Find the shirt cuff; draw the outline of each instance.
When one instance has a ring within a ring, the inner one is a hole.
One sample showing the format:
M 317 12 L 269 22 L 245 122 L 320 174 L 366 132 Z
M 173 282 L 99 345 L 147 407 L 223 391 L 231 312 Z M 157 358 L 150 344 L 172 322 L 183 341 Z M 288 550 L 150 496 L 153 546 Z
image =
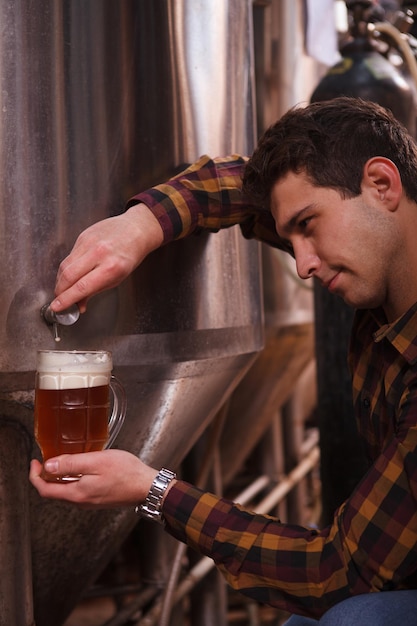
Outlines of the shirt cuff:
M 179 237 L 182 231 L 182 221 L 178 212 L 172 204 L 168 210 L 163 205 L 163 201 L 168 199 L 166 194 L 162 194 L 157 188 L 153 188 L 136 195 L 129 200 L 126 206 L 126 210 L 132 206 L 141 203 L 145 204 L 157 219 L 163 231 L 163 244 L 169 243 Z
M 163 502 L 162 511 L 168 532 L 180 541 L 184 542 L 195 549 L 204 554 L 211 554 L 218 531 L 224 519 L 233 507 L 233 503 L 201 490 L 183 481 L 177 480 L 167 494 Z

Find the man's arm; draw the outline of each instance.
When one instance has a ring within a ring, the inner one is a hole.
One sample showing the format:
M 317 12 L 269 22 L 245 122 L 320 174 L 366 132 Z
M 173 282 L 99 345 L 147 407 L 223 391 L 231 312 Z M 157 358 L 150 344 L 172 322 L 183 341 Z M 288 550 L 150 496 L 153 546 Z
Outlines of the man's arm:
M 235 503 L 222 499 L 179 481 L 172 487 L 164 501 L 163 512 L 168 532 L 191 547 L 213 559 L 227 581 L 233 588 L 257 601 L 292 612 L 305 614 L 317 619 L 333 605 L 355 595 L 381 591 L 415 587 L 417 575 L 417 515 L 415 502 L 416 492 L 416 469 L 417 427 L 410 428 L 401 440 L 394 436 L 350 498 L 335 512 L 333 523 L 324 529 L 305 528 L 280 522 L 275 518 L 252 513 Z
M 258 207 L 242 194 L 242 178 L 247 159 L 236 155 L 227 157 L 213 158 L 204 155 L 195 163 L 182 172 L 165 183 L 137 195 L 129 202 L 133 203 L 139 201 L 147 205 L 157 218 L 164 232 L 164 243 L 187 236 L 201 229 L 214 232 L 234 225 L 239 224 L 245 237 L 258 239 L 282 248 L 282 243 L 276 232 L 274 220 L 268 207 Z
M 211 557 L 232 587 L 262 603 L 318 618 L 334 604 L 354 595 L 406 587 L 406 580 L 416 572 L 417 516 L 415 505 L 415 461 L 417 442 L 417 426 L 406 429 L 401 438 L 394 437 L 347 501 L 336 511 L 333 523 L 324 529 L 308 528 L 282 523 L 276 518 L 251 512 L 230 501 L 200 490 L 180 480 L 172 482 L 165 497 L 162 510 L 168 532 L 198 551 Z M 126 451 L 106 450 L 98 452 L 61 456 L 47 462 L 48 473 L 63 474 L 82 474 L 80 481 L 71 483 L 47 483 L 41 477 L 41 464 L 32 460 L 30 480 L 42 496 L 72 502 L 84 508 L 107 508 L 121 506 L 134 506 L 144 501 L 157 472 Z
M 213 231 L 239 224 L 245 237 L 253 237 L 279 247 L 281 243 L 275 230 L 275 225 L 269 210 L 256 207 L 242 197 L 241 179 L 246 159 L 238 156 L 213 159 L 203 157 L 180 174 L 165 183 L 139 194 L 129 201 L 127 211 L 121 215 L 101 221 L 87 228 L 78 238 L 71 252 L 59 268 L 56 285 L 56 297 L 51 306 L 53 310 L 60 311 L 78 302 L 81 312 L 85 311 L 88 298 L 104 290 L 120 284 L 144 259 L 153 250 L 176 239 L 189 236 L 201 229 Z

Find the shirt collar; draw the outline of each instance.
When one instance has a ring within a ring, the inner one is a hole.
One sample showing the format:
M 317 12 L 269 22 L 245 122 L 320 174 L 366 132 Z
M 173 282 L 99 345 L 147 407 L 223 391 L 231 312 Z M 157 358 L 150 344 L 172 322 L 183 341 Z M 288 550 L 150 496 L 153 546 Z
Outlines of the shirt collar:
M 374 341 L 377 342 L 387 339 L 410 364 L 417 362 L 417 303 L 415 303 L 406 313 L 392 323 L 387 323 L 385 315 L 382 309 L 373 310 L 372 314 L 379 327 L 373 334 Z

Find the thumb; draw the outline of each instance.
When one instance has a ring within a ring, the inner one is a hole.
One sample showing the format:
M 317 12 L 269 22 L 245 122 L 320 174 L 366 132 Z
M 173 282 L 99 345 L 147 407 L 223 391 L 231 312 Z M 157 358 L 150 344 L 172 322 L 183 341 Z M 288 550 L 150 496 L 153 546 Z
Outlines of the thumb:
M 44 462 L 44 470 L 49 474 L 55 476 L 72 475 L 76 476 L 77 475 L 91 473 L 95 473 L 90 467 L 91 463 L 88 463 L 90 454 L 88 453 L 83 453 L 81 454 L 66 454 L 51 458 Z
M 68 469 L 66 469 L 67 464 L 67 460 L 65 456 L 55 457 L 48 460 L 44 462 L 44 470 L 51 474 L 58 475 L 64 473 L 68 473 Z

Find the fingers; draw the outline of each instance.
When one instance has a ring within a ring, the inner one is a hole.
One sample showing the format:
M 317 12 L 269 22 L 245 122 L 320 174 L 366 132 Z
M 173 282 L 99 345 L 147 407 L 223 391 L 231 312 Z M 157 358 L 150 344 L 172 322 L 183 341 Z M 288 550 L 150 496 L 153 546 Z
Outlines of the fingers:
M 107 279 L 107 275 L 102 275 L 100 264 L 100 258 L 96 250 L 98 245 L 92 242 L 86 250 L 80 245 L 75 245 L 73 250 L 69 256 L 63 260 L 59 268 L 55 288 L 56 297 L 51 304 L 51 308 L 56 311 L 64 310 L 73 304 L 77 303 L 81 312 L 85 311 L 88 298 L 94 294 L 99 292 L 106 288 L 105 279 Z
M 56 311 L 64 310 L 76 302 L 83 313 L 86 308 L 87 300 L 92 296 L 118 285 L 134 268 L 136 260 L 127 254 L 123 245 L 118 243 L 118 230 L 115 223 L 112 228 L 109 220 L 95 225 L 80 235 L 71 253 L 62 262 L 59 268 L 55 288 L 56 297 L 51 304 L 51 308 Z
M 55 289 L 56 297 L 51 304 L 52 310 L 58 312 L 76 303 L 80 306 L 81 313 L 85 311 L 87 301 L 91 296 L 118 285 L 136 268 L 149 253 L 162 245 L 164 237 L 163 231 L 158 221 L 145 205 L 138 204 L 130 208 L 126 213 L 97 222 L 80 234 L 71 252 L 59 267 Z
M 83 503 L 83 494 L 75 487 L 76 483 L 70 483 L 48 482 L 42 477 L 43 467 L 37 460 L 31 460 L 29 479 L 32 484 L 37 490 L 42 497 L 68 501 L 85 506 Z
M 43 467 L 36 459 L 31 461 L 29 477 L 30 481 L 42 497 L 70 501 L 88 508 L 92 505 L 100 504 L 101 496 L 101 489 L 97 487 L 91 479 L 97 479 L 99 473 L 100 459 L 91 459 L 89 455 L 98 453 L 86 453 L 74 455 L 64 455 L 46 461 Z M 73 482 L 58 482 L 62 476 L 80 476 L 89 480 L 84 480 L 83 485 L 79 484 L 81 480 Z
M 63 276 L 57 283 L 56 288 L 57 297 L 51 303 L 51 309 L 57 312 L 67 309 L 76 302 L 82 314 L 87 310 L 87 302 L 90 297 L 104 290 L 107 286 L 102 279 L 99 267 L 84 268 L 79 270 L 80 279 L 75 273 L 72 281 Z
M 45 462 L 43 467 L 48 474 L 58 477 L 68 475 L 97 475 L 103 472 L 103 468 L 105 461 L 106 452 L 89 452 L 91 453 L 73 454 L 67 454 L 49 459 Z
M 37 481 L 40 476 L 42 470 L 42 466 L 40 462 L 35 459 L 34 458 L 31 462 L 30 467 L 30 472 L 29 477 L 32 483 L 33 480 Z
M 32 460 L 29 479 L 42 497 L 51 498 L 72 502 L 84 508 L 108 508 L 132 505 L 144 500 L 158 471 L 145 465 L 134 455 L 126 451 L 113 449 L 103 451 L 69 455 L 62 455 L 46 461 L 44 468 L 49 476 L 56 477 L 71 475 L 82 475 L 77 482 L 51 482 L 43 478 L 41 464 L 36 460 Z

